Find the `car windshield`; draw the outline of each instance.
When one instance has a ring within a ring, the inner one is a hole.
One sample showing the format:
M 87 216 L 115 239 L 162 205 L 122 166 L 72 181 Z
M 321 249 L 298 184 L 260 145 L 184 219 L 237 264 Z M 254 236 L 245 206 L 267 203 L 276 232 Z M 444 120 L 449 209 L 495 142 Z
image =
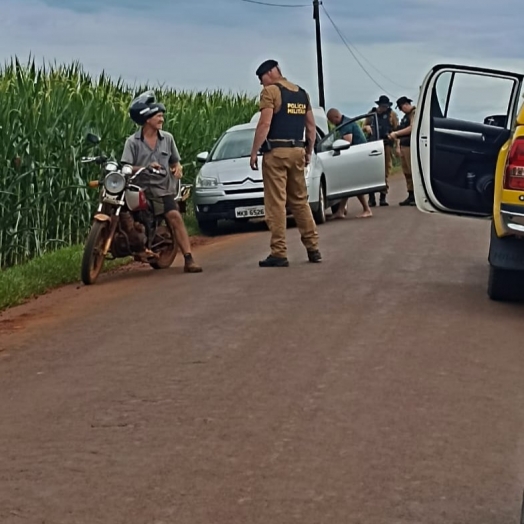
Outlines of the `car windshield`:
M 252 129 L 246 129 L 228 132 L 224 135 L 216 146 L 211 156 L 211 161 L 216 161 L 239 158 L 249 157 L 251 152 L 254 137 L 255 129 L 251 128 Z

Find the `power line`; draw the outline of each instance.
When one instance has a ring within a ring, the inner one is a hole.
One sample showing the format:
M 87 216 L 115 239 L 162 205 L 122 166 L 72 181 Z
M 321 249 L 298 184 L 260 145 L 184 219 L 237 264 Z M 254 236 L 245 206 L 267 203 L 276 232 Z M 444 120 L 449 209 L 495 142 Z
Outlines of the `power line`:
M 403 89 L 412 89 L 409 87 L 407 87 L 398 83 L 386 75 L 378 68 L 359 50 L 355 44 L 346 39 L 347 43 L 361 56 L 363 60 L 367 62 L 372 69 L 373 69 L 386 80 L 392 84 Z
M 361 54 L 360 55 L 369 65 L 372 68 L 380 75 L 386 80 L 390 82 L 392 84 L 402 89 L 409 90 L 413 89 L 411 88 L 413 87 L 407 87 L 398 83 L 380 71 L 380 69 L 374 66 L 353 44 L 353 47 L 357 53 Z
M 392 96 L 385 88 L 381 86 L 367 70 L 358 58 L 351 48 L 351 47 L 344 36 L 339 29 L 332 18 L 327 11 L 323 4 L 322 7 L 328 19 L 337 33 L 340 38 L 347 49 L 364 72 L 376 86 L 380 88 L 386 95 Z
M 310 5 L 308 4 L 280 4 L 276 3 L 264 2 L 256 0 L 241 0 L 241 1 L 254 4 L 272 7 L 292 8 L 299 7 L 310 7 Z
M 392 84 L 403 89 L 409 90 L 413 88 L 407 87 L 398 83 L 386 75 L 378 68 L 357 48 L 354 43 L 347 41 L 348 45 L 350 45 L 363 59 L 363 60 L 367 62 L 372 69 L 373 69 L 386 80 Z
M 319 105 L 324 108 L 325 104 L 324 97 L 323 72 L 322 67 L 322 57 L 320 37 L 320 28 L 319 5 L 322 3 L 321 0 L 313 0 L 312 4 L 313 8 L 313 15 L 316 25 L 316 35 L 317 57 L 318 76 L 319 88 Z M 312 6 L 309 4 L 285 4 L 255 0 L 240 0 L 248 3 L 272 7 L 278 7 L 282 8 L 287 7 L 291 8 L 295 7 L 299 8 Z
M 410 89 L 393 80 L 383 73 L 368 60 L 356 46 L 348 41 L 329 14 L 322 1 L 317 2 L 322 6 L 325 14 L 343 43 L 354 59 L 363 71 L 377 87 L 378 87 L 385 93 L 392 96 L 371 74 L 362 63 L 356 55 L 355 52 L 359 54 L 369 65 L 373 69 L 386 80 L 392 84 L 403 89 Z M 271 7 L 290 8 L 295 8 L 310 7 L 310 4 L 285 4 L 269 2 L 258 0 L 240 0 L 244 2 Z

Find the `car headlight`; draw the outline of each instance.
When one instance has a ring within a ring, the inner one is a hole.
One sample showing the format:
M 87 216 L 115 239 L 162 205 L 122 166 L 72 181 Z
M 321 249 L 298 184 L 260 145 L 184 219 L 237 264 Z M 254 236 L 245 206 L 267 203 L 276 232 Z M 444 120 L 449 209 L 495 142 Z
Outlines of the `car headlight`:
M 106 176 L 104 182 L 104 186 L 106 190 L 110 193 L 114 194 L 118 194 L 124 190 L 126 185 L 126 181 L 123 175 L 117 172 L 113 172 Z
M 196 178 L 195 182 L 195 186 L 198 188 L 213 188 L 218 186 L 218 179 L 215 177 L 205 177 L 200 174 Z

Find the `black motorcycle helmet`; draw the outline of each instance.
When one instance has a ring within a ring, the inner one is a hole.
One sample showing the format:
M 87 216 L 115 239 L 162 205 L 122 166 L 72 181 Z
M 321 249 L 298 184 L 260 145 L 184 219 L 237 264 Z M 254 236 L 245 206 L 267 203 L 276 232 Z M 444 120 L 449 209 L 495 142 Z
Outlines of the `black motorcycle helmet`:
M 129 109 L 130 118 L 138 125 L 143 126 L 148 119 L 160 112 L 165 113 L 166 109 L 164 105 L 156 102 L 155 96 L 153 91 L 147 91 L 136 97 L 131 103 Z

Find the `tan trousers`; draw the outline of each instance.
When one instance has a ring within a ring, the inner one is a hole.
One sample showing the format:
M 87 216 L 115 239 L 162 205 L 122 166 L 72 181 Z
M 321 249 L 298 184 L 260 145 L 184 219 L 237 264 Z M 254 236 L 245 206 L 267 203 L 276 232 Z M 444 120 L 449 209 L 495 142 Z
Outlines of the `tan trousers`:
M 402 168 L 404 175 L 406 179 L 407 188 L 408 192 L 413 191 L 413 182 L 412 175 L 411 160 L 410 147 L 401 146 L 401 156 Z
M 286 238 L 286 201 L 293 215 L 301 235 L 301 240 L 308 251 L 318 250 L 318 233 L 308 201 L 307 189 L 304 175 L 305 165 L 305 152 L 303 148 L 276 148 L 263 156 L 262 169 L 264 188 L 265 215 L 266 221 L 271 232 L 271 255 L 278 257 L 287 257 Z

